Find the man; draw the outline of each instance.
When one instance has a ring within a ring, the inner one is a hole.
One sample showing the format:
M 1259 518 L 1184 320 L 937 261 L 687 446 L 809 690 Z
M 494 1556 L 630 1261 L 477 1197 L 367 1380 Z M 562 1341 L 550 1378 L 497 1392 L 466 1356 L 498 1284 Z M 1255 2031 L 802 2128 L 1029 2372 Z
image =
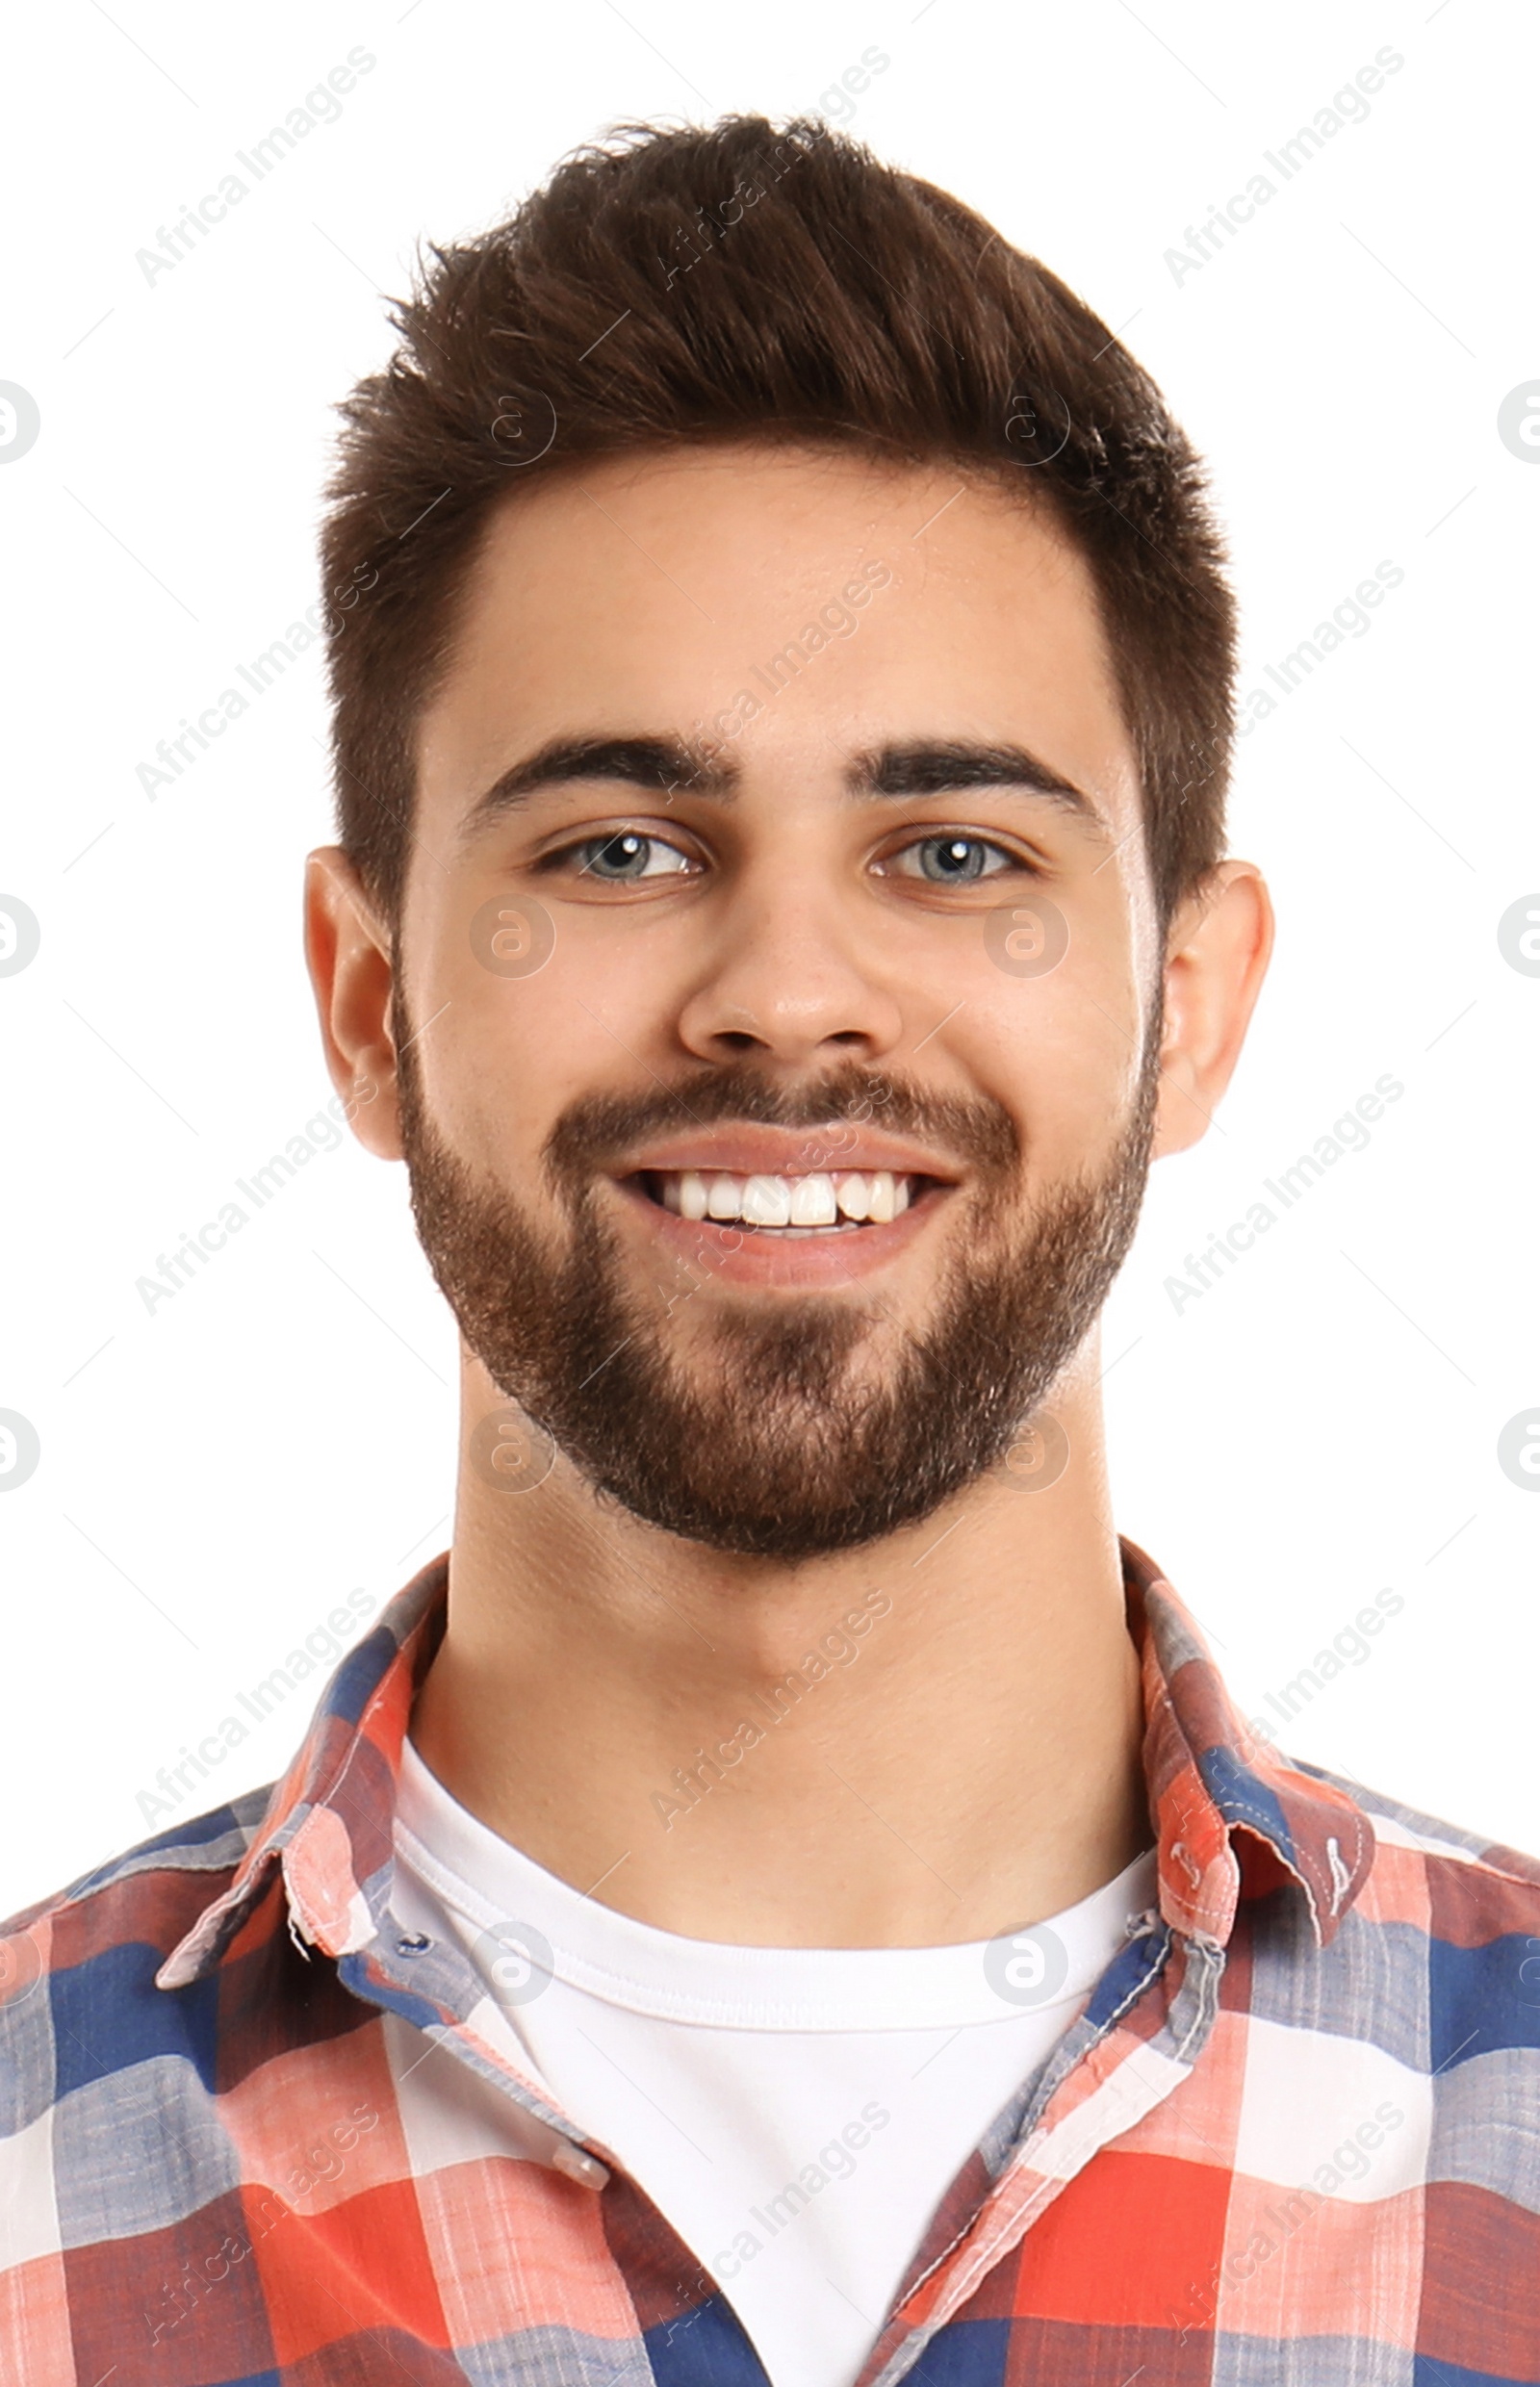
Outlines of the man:
M 310 858 L 307 941 L 330 1072 L 368 1148 L 407 1163 L 419 1233 L 463 1337 L 463 1451 L 453 1539 L 340 1669 L 285 1782 L 150 1842 L 12 1925 L 0 1972 L 0 2346 L 26 2387 L 441 2381 L 829 2387 L 872 2383 L 1540 2380 L 1539 1868 L 1263 1748 L 1240 1725 L 1176 1593 L 1113 1525 L 1098 1395 L 1097 1314 L 1131 1241 L 1149 1160 L 1195 1142 L 1232 1074 L 1270 945 L 1266 889 L 1222 842 L 1233 611 L 1195 459 L 1140 368 L 1065 289 L 957 204 L 815 124 L 732 119 L 707 131 L 636 132 L 566 164 L 508 226 L 435 257 L 390 370 L 354 393 L 325 539 L 342 842 Z

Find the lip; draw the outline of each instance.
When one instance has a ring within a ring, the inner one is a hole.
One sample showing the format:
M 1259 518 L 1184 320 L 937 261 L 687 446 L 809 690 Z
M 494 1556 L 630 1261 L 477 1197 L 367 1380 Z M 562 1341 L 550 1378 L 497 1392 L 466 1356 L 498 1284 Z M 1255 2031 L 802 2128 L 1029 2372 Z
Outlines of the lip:
M 715 1281 L 751 1287 L 833 1291 L 864 1279 L 900 1258 L 949 1196 L 951 1185 L 932 1181 L 893 1221 L 790 1236 L 781 1231 L 710 1220 L 689 1221 L 653 1201 L 634 1177 L 611 1180 L 624 1205 L 664 1251 L 687 1266 L 703 1284 Z M 649 1163 L 653 1167 L 688 1165 Z
M 883 1169 L 954 1185 L 959 1173 L 950 1164 L 921 1146 L 874 1133 L 859 1124 L 834 1120 L 797 1130 L 747 1123 L 683 1131 L 640 1148 L 614 1174 L 617 1179 L 644 1172 L 676 1172 L 693 1168 L 704 1173 L 790 1175 Z

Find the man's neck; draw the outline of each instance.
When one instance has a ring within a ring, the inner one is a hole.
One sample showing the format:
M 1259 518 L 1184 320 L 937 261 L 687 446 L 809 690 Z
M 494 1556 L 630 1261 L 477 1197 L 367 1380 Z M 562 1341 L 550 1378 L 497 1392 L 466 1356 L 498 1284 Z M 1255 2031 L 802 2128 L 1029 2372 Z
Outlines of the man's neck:
M 1139 1757 L 1143 1716 L 1102 1460 L 1100 1409 L 1089 1363 L 1082 1380 L 1055 1398 L 1075 1462 L 1052 1487 L 1030 1494 L 991 1476 L 918 1527 L 863 1549 L 792 1568 L 718 1553 L 651 1529 L 595 1501 L 561 1461 L 534 1494 L 509 1497 L 462 1466 L 445 1639 L 416 1705 L 412 1736 L 430 1770 L 484 1823 L 556 1875 L 637 1919 L 690 1937 L 742 1944 L 838 1947 L 941 1944 L 986 1938 L 1063 1911 L 1115 1877 L 1151 1838 Z M 483 1416 L 499 1398 L 471 1364 L 467 1415 Z

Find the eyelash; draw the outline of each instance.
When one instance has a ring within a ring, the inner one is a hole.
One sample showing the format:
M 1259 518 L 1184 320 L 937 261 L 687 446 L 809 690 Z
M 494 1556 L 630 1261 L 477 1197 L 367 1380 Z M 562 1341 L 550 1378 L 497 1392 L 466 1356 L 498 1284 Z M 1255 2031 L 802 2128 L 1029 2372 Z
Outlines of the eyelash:
M 577 865 L 577 875 L 594 877 L 599 884 L 620 885 L 640 884 L 641 880 L 601 880 L 592 870 L 592 863 L 604 849 L 629 836 L 638 838 L 653 848 L 663 848 L 680 856 L 687 862 L 693 860 L 684 848 L 641 824 L 622 824 L 599 834 L 586 836 L 542 857 L 535 867 L 546 874 Z M 996 840 L 972 830 L 944 826 L 931 829 L 892 851 L 885 860 L 890 863 L 928 845 L 957 842 L 978 847 L 1004 866 L 996 870 L 981 870 L 972 880 L 957 880 L 954 884 L 964 885 L 1003 877 L 1013 870 L 1039 876 L 1039 865 Z M 681 879 L 699 875 L 698 865 L 687 870 L 672 870 L 650 874 L 655 879 Z M 939 886 L 946 881 L 922 879 L 922 883 Z M 923 877 L 920 872 L 883 874 Z

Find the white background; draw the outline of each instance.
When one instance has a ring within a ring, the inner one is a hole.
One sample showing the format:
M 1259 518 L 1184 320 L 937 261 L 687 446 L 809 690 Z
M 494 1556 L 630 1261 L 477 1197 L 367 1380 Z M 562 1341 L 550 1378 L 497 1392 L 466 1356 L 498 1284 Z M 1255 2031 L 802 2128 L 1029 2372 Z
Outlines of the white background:
M 136 770 L 317 599 L 313 539 L 336 398 L 388 351 L 380 293 L 405 289 L 415 242 L 479 229 L 617 118 L 809 108 L 869 46 L 889 60 L 852 115 L 878 153 L 957 192 L 1080 291 L 1149 366 L 1213 467 L 1245 611 L 1248 690 L 1384 558 L 1406 576 L 1378 612 L 1241 745 L 1233 843 L 1269 870 L 1282 913 L 1278 957 L 1237 1083 L 1202 1149 L 1157 1168 L 1139 1243 L 1107 1320 L 1108 1390 L 1118 1524 L 1156 1554 L 1210 1631 L 1234 1688 L 1254 1710 L 1387 1584 L 1405 1601 L 1364 1662 L 1324 1685 L 1284 1744 L 1493 1835 L 1538 1848 L 1536 1498 L 1500 1472 L 1498 1433 L 1539 1391 L 1533 1095 L 1540 982 L 1502 959 L 1496 923 L 1540 882 L 1534 802 L 1531 571 L 1540 473 L 1499 441 L 1499 403 L 1540 365 L 1532 289 L 1534 21 L 1472 0 L 1255 10 L 1113 0 L 1003 11 L 954 0 L 740 10 L 672 0 L 565 0 L 562 7 L 310 5 L 266 12 L 64 0 L 12 22 L 5 141 L 10 293 L 0 373 L 37 398 L 40 437 L 0 471 L 8 705 L 0 884 L 41 919 L 38 960 L 0 983 L 6 1140 L 0 1400 L 41 1435 L 38 1472 L 0 1500 L 2 1913 L 146 1832 L 139 1796 L 355 1586 L 383 1601 L 445 1543 L 451 1489 L 453 1332 L 412 1237 L 403 1177 L 346 1146 L 319 1156 L 176 1297 L 147 1314 L 135 1283 L 317 1113 L 328 1094 L 298 941 L 301 856 L 330 834 L 319 658 L 313 650 L 152 802 Z M 1405 1095 L 1222 1281 L 1177 1312 L 1164 1282 L 1387 1071 Z M 175 269 L 147 279 L 136 256 L 358 44 L 377 62 L 344 103 Z M 1388 43 L 1404 66 L 1217 257 L 1178 277 L 1166 253 L 1234 191 Z M 182 1813 L 278 1772 L 306 1720 L 304 1684 Z

